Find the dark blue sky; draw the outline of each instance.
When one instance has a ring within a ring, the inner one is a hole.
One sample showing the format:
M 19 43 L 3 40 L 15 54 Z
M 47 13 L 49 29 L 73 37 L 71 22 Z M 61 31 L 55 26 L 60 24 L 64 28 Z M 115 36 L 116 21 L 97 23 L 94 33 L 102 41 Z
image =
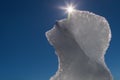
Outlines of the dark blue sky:
M 66 0 L 15 0 L 3 0 L 1 1 L 0 2 L 0 80 L 49 80 L 50 76 L 54 74 L 57 69 L 58 62 L 57 61 L 57 56 L 55 55 L 53 47 L 49 44 L 45 36 L 45 32 L 53 27 L 54 24 L 56 20 L 62 19 L 66 17 L 66 16 L 63 11 L 58 8 L 61 6 L 65 6 L 65 1 L 68 1 Z M 106 18 L 110 24 L 112 32 L 112 39 L 111 44 L 109 48 L 105 57 L 106 57 L 106 62 L 111 71 L 115 78 L 115 80 L 120 80 L 120 46 L 119 48 L 120 42 L 120 1 L 118 0 L 73 0 L 74 2 L 78 4 L 78 9 L 83 10 L 87 10 L 93 12 L 102 16 L 106 17 Z

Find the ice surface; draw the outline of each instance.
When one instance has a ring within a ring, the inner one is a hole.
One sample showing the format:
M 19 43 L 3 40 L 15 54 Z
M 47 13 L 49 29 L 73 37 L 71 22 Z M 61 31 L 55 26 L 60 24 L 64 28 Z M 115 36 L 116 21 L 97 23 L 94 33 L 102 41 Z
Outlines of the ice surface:
M 47 38 L 51 45 L 53 45 L 56 51 L 56 53 L 58 56 L 59 65 L 58 70 L 56 73 L 50 80 L 112 80 L 112 76 L 104 61 L 104 56 L 107 49 L 108 48 L 111 37 L 111 33 L 108 22 L 107 22 L 105 18 L 97 15 L 93 13 L 91 13 L 87 11 L 80 11 L 76 10 L 73 14 L 71 14 L 69 18 L 58 21 L 56 23 L 52 29 L 46 32 L 46 34 Z

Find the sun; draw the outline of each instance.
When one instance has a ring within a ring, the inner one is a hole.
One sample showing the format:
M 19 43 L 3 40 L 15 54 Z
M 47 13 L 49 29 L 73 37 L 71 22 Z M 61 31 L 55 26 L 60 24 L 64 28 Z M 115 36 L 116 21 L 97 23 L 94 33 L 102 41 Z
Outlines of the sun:
M 76 6 L 71 3 L 69 4 L 67 4 L 66 7 L 61 7 L 61 9 L 65 10 L 66 13 L 71 14 L 75 11 Z
M 66 9 L 68 13 L 73 13 L 74 10 L 74 6 L 70 5 L 69 6 L 68 5 Z

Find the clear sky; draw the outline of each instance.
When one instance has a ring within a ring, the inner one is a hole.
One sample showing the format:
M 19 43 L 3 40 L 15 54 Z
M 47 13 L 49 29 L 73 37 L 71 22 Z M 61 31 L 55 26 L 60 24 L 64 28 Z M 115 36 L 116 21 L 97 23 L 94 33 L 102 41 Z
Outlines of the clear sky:
M 58 8 L 61 6 L 65 6 L 65 2 L 68 0 L 1 0 L 0 3 L 0 80 L 49 80 L 50 76 L 51 76 L 56 72 L 58 64 L 57 57 L 54 52 L 54 51 L 53 47 L 49 44 L 45 36 L 45 32 L 53 27 L 54 24 L 56 20 L 62 19 L 66 17 L 67 15 L 63 11 Z M 97 14 L 105 17 L 108 21 L 110 25 L 112 32 L 112 39 L 111 44 L 108 50 L 107 51 L 106 58 L 106 62 L 116 80 L 120 80 L 120 46 L 119 48 L 120 42 L 120 1 L 118 0 L 73 0 L 73 2 L 78 4 L 77 9 L 83 10 L 87 10 L 93 12 Z

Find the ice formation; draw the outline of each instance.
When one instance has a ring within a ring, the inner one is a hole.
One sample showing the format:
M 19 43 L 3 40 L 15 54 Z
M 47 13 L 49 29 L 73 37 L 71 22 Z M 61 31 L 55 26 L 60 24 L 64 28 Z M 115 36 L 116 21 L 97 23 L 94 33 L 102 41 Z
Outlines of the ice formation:
M 111 37 L 111 33 L 109 25 L 106 19 L 105 18 L 90 12 L 86 11 L 79 11 L 77 10 L 73 12 L 75 13 L 70 14 L 70 16 L 69 18 L 58 21 L 56 23 L 52 29 L 46 32 L 46 34 L 47 38 L 51 45 L 53 45 L 56 51 L 56 53 L 58 56 L 59 65 L 58 70 L 56 73 L 50 80 L 113 80 L 110 72 L 105 63 L 104 58 L 105 53 L 109 45 L 109 44 Z

